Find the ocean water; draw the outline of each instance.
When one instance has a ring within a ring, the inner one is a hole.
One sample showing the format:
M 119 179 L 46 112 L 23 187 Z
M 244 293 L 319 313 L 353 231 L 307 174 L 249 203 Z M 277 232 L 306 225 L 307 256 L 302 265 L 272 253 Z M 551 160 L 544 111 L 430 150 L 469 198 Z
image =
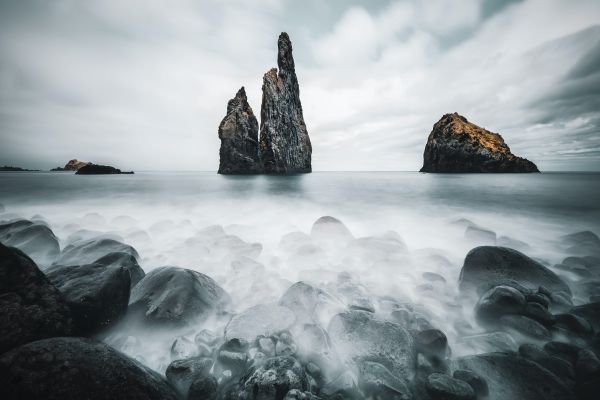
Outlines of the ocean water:
M 432 324 L 445 332 L 458 355 L 471 352 L 458 344 L 461 334 L 456 327 L 457 321 L 468 321 L 474 325 L 471 308 L 462 304 L 457 282 L 464 257 L 475 246 L 489 243 L 489 239 L 465 237 L 466 221 L 495 233 L 499 244 L 513 244 L 525 253 L 551 267 L 566 256 L 560 242 L 560 235 L 586 230 L 600 233 L 600 173 L 484 174 L 424 174 L 412 172 L 323 172 L 294 176 L 221 176 L 211 172 L 138 172 L 134 175 L 84 176 L 57 172 L 39 173 L 0 173 L 0 203 L 5 207 L 0 219 L 33 218 L 47 223 L 59 239 L 62 248 L 82 238 L 104 235 L 117 238 L 135 247 L 141 257 L 140 265 L 147 272 L 159 266 L 174 265 L 196 270 L 214 278 L 232 296 L 234 313 L 255 305 L 276 301 L 292 283 L 303 280 L 333 291 L 340 272 L 348 272 L 361 297 L 370 302 L 378 313 L 383 306 L 381 299 L 391 297 L 422 306 Z M 375 242 L 364 242 L 359 246 L 341 237 L 310 238 L 312 224 L 326 214 L 342 221 L 355 238 L 391 236 L 406 246 L 400 253 Z M 146 363 L 157 370 L 164 370 L 172 337 L 164 339 L 131 356 L 142 356 Z M 423 276 L 426 271 L 442 275 L 446 282 L 432 282 Z M 239 265 L 253 265 L 251 274 Z M 588 299 L 574 298 L 576 305 Z M 216 321 L 214 329 L 223 329 Z

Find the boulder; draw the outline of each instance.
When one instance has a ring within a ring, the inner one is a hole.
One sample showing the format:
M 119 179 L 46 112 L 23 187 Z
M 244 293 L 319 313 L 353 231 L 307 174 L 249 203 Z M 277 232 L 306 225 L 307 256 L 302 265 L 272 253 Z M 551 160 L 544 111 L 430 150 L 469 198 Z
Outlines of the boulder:
M 287 33 L 282 32 L 278 40 L 278 63 L 279 71 L 274 68 L 268 71 L 263 77 L 260 135 L 260 157 L 262 161 L 265 173 L 282 174 L 312 172 L 311 159 L 312 147 L 303 116 L 302 106 L 300 100 L 299 85 L 296 75 L 291 42 Z
M 224 312 L 228 307 L 231 301 L 229 296 L 212 278 L 198 272 L 177 267 L 160 267 L 149 272 L 132 290 L 129 303 L 128 318 L 130 317 L 151 325 L 178 326 L 191 325 L 212 315 Z
M 515 250 L 509 248 L 489 246 L 480 246 L 471 250 L 467 255 L 460 273 L 459 282 L 461 290 L 475 289 L 482 285 L 501 285 L 507 280 L 514 280 L 525 287 L 531 289 L 538 289 L 539 286 L 543 286 L 551 291 L 561 291 L 571 294 L 570 289 L 566 283 L 550 270 L 538 262 Z
M 188 391 L 195 380 L 207 377 L 214 363 L 211 358 L 199 357 L 194 357 L 185 359 L 177 360 L 170 363 L 166 370 L 165 375 L 167 379 L 170 383 L 180 394 L 184 399 L 188 395 Z
M 70 310 L 65 300 L 59 291 L 38 268 L 34 262 L 20 250 L 4 246 L 0 242 L 0 353 L 29 342 L 41 339 L 58 336 L 67 336 L 72 334 L 72 319 Z
M 94 263 L 97 260 L 112 253 L 125 253 L 131 255 L 139 262 L 140 256 L 134 248 L 128 245 L 112 239 L 106 238 L 99 239 L 92 239 L 80 241 L 65 247 L 54 264 L 59 265 L 81 265 Z
M 476 397 L 473 388 L 467 383 L 461 380 L 450 377 L 450 376 L 439 373 L 433 373 L 428 376 L 426 383 L 426 389 L 433 400 L 475 400 Z
M 57 238 L 49 227 L 43 224 L 21 219 L 0 225 L 0 242 L 7 246 L 16 247 L 28 255 L 37 264 L 43 266 L 50 265 L 58 256 L 60 252 L 59 242 Z
M 313 227 L 312 225 L 310 236 L 317 243 L 335 243 L 342 245 L 350 241 L 354 238 L 349 229 L 339 219 L 329 216 L 322 216 L 314 222 Z
M 212 376 L 207 376 L 195 379 L 189 388 L 187 399 L 189 400 L 217 400 L 217 396 L 218 384 L 217 380 Z
M 469 384 L 475 393 L 476 397 L 483 398 L 487 396 L 489 392 L 489 389 L 486 381 L 479 375 L 471 371 L 467 370 L 462 370 L 460 369 L 453 372 L 453 378 L 463 381 Z
M 507 399 L 536 400 L 542 399 L 549 400 L 564 400 L 575 399 L 572 391 L 559 379 L 553 374 L 536 363 L 511 353 L 504 353 L 498 352 L 462 357 L 455 360 L 454 364 L 456 368 L 474 371 L 487 381 L 489 389 L 489 400 L 503 400 Z
M 524 158 L 515 156 L 499 134 L 491 132 L 470 122 L 464 117 L 456 113 L 444 115 L 434 126 L 428 138 L 424 153 L 424 162 L 420 172 L 448 172 L 455 173 L 484 172 L 488 173 L 492 172 L 540 172 L 535 164 Z
M 57 337 L 33 342 L 14 349 L 0 356 L 0 397 L 7 400 L 15 399 L 48 400 L 78 399 L 101 400 L 136 399 L 177 400 L 178 396 L 168 383 L 158 374 L 131 359 L 107 345 L 90 339 Z
M 75 330 L 78 335 L 88 336 L 110 326 L 120 319 L 126 313 L 130 295 L 131 279 L 129 271 L 125 268 L 117 265 L 105 265 L 102 261 L 86 265 L 64 266 L 54 265 L 46 271 L 47 278 L 61 291 L 72 313 Z
M 327 330 L 330 336 L 332 344 L 344 362 L 351 367 L 363 361 L 371 361 L 380 363 L 390 370 L 395 376 L 405 379 L 409 379 L 413 376 L 416 357 L 416 352 L 412 336 L 398 324 L 380 319 L 370 312 L 354 310 L 338 314 L 332 318 Z
M 358 381 L 360 389 L 369 398 L 391 399 L 406 400 L 412 398 L 410 390 L 404 381 L 393 375 L 386 367 L 379 363 L 369 361 L 365 361 L 359 364 L 359 377 Z
M 526 306 L 526 298 L 521 292 L 509 286 L 497 286 L 484 293 L 479 300 L 475 308 L 475 314 L 478 321 L 490 324 L 495 324 L 501 316 L 509 314 L 516 314 L 522 312 Z
M 570 313 L 583 318 L 592 325 L 593 328 L 596 333 L 600 333 L 600 302 L 594 302 L 575 307 L 570 310 Z
M 335 297 L 326 291 L 311 285 L 305 282 L 297 282 L 288 288 L 279 300 L 279 304 L 293 311 L 297 324 L 315 324 L 326 325 L 333 316 L 345 308 L 343 303 Z
M 517 333 L 528 337 L 534 339 L 542 341 L 548 341 L 552 339 L 552 335 L 548 329 L 538 322 L 532 319 L 522 315 L 506 315 L 499 318 L 499 326 L 510 333 Z
M 264 364 L 258 368 L 247 377 L 243 379 L 243 388 L 248 399 L 255 400 L 282 400 L 289 391 L 293 389 L 297 389 L 303 391 L 308 389 L 308 380 L 305 372 L 301 365 L 295 358 L 287 356 L 276 357 L 266 360 Z
M 218 173 L 223 174 L 250 174 L 262 172 L 262 166 L 259 156 L 258 129 L 258 122 L 248 102 L 244 87 L 242 87 L 233 99 L 229 100 L 227 107 L 227 113 L 219 125 L 218 135 L 221 142 L 220 153 L 220 161 Z

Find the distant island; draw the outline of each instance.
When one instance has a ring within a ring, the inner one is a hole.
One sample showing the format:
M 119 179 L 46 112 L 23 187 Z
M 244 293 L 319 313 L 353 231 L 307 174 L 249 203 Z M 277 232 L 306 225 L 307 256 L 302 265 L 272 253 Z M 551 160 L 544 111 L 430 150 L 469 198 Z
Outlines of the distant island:
M 219 174 L 283 174 L 308 173 L 312 171 L 311 161 L 312 147 L 304 119 L 299 94 L 299 86 L 295 70 L 291 41 L 287 33 L 282 32 L 278 40 L 278 63 L 279 71 L 274 67 L 263 76 L 260 134 L 260 140 L 258 134 L 258 122 L 247 100 L 244 86 L 239 90 L 234 98 L 228 102 L 227 113 L 219 127 L 218 134 L 221 141 Z
M 121 170 L 111 166 L 92 164 L 94 163 L 89 163 L 82 167 L 77 170 L 76 175 L 90 175 L 113 174 L 134 174 L 133 170 L 125 172 Z
M 457 113 L 444 115 L 434 126 L 428 138 L 424 153 L 424 162 L 420 172 L 449 173 L 524 173 L 539 172 L 537 166 L 532 162 L 524 158 L 519 157 L 513 154 L 501 135 L 491 132 L 472 123 Z
M 78 159 L 73 159 L 68 161 L 66 165 L 63 167 L 57 167 L 51 170 L 52 171 L 77 171 L 81 168 L 89 164 L 90 164 L 90 162 L 77 160 Z
M 40 170 L 28 169 L 18 167 L 10 166 L 4 165 L 6 166 L 0 166 L 0 171 L 5 172 L 37 172 Z

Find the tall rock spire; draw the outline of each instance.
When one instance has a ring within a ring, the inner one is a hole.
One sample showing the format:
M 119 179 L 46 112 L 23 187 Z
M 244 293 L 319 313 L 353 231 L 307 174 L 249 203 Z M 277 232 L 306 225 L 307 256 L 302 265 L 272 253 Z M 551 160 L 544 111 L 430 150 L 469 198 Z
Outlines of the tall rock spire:
M 270 70 L 264 75 L 262 88 L 263 92 L 261 112 L 260 139 L 260 157 L 265 173 L 280 174 L 312 172 L 311 157 L 312 149 L 310 140 L 303 117 L 302 107 L 299 95 L 299 87 L 296 75 L 291 42 L 287 33 L 282 32 L 278 40 L 278 63 L 279 71 L 274 68 Z
M 228 102 L 226 115 L 220 124 L 218 134 L 221 141 L 220 154 L 220 163 L 218 173 L 223 174 L 252 174 L 262 172 L 262 166 L 259 160 L 258 137 L 258 122 L 248 102 L 244 87 L 242 87 L 237 93 L 235 97 Z

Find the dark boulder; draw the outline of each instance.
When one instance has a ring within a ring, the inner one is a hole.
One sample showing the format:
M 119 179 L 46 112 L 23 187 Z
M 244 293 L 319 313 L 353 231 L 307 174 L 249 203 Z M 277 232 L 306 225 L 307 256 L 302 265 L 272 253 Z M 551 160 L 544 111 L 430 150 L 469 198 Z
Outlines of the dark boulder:
M 229 295 L 211 278 L 198 272 L 177 267 L 160 267 L 149 272 L 132 290 L 129 303 L 128 318 L 138 319 L 148 324 L 154 324 L 176 326 L 191 325 L 212 315 L 224 312 L 231 302 Z
M 594 232 L 588 231 L 582 231 L 560 237 L 562 243 L 566 245 L 566 250 L 569 254 L 587 256 L 593 255 L 596 256 L 600 256 L 600 238 Z
M 60 247 L 57 238 L 49 227 L 43 224 L 21 219 L 0 225 L 0 242 L 7 246 L 16 247 L 25 253 L 40 266 L 46 266 L 51 264 L 58 256 L 60 252 Z
M 514 280 L 529 289 L 537 289 L 541 285 L 552 291 L 562 291 L 570 294 L 571 292 L 567 284 L 549 269 L 520 252 L 509 248 L 489 246 L 481 246 L 473 249 L 466 256 L 460 275 L 459 282 L 461 290 L 476 288 L 482 285 L 501 285 L 507 280 Z
M 455 359 L 455 367 L 474 371 L 487 381 L 489 389 L 489 400 L 519 399 L 524 400 L 564 400 L 575 399 L 572 391 L 556 376 L 538 364 L 512 353 L 489 353 L 463 357 Z
M 594 303 L 590 303 L 572 308 L 569 312 L 573 314 L 583 318 L 589 322 L 593 328 L 596 333 L 600 333 L 600 302 L 596 302 Z
M 65 266 L 54 265 L 45 272 L 49 280 L 60 290 L 72 312 L 75 330 L 78 335 L 87 336 L 98 332 L 102 329 L 110 326 L 116 322 L 126 313 L 130 295 L 131 280 L 129 271 L 123 267 L 110 265 L 107 266 L 99 262 L 85 265 Z
M 359 375 L 358 382 L 361 390 L 367 398 L 380 399 L 394 399 L 403 400 L 412 398 L 410 390 L 404 381 L 393 375 L 386 367 L 379 363 L 368 361 L 360 362 L 359 369 Z
M 14 248 L 6 247 L 0 243 L 0 353 L 25 343 L 41 339 L 57 336 L 69 336 L 72 332 L 72 322 L 71 313 L 65 300 L 58 290 L 38 268 L 34 262 L 20 250 Z
M 413 376 L 416 357 L 416 353 L 413 338 L 406 330 L 396 323 L 381 320 L 372 313 L 363 311 L 351 311 L 338 314 L 332 319 L 327 330 L 334 346 L 343 361 L 350 366 L 365 361 L 377 362 L 385 366 L 396 376 L 409 379 Z
M 501 316 L 509 314 L 517 314 L 521 312 L 525 309 L 527 303 L 524 295 L 514 288 L 507 286 L 497 286 L 484 293 L 479 300 L 475 308 L 475 315 L 480 322 L 493 324 L 496 323 Z
M 429 375 L 426 382 L 426 387 L 427 391 L 433 400 L 475 400 L 476 397 L 473 388 L 467 383 L 461 380 L 450 377 L 450 376 L 439 373 L 434 373 Z
M 195 379 L 189 388 L 187 399 L 189 400 L 216 400 L 218 393 L 218 383 L 215 377 L 211 376 L 207 376 Z
M 262 172 L 262 167 L 259 156 L 258 129 L 258 122 L 248 102 L 244 87 L 242 87 L 233 99 L 229 100 L 227 107 L 227 113 L 219 125 L 218 134 L 221 141 L 220 153 L 220 161 L 218 173 L 223 174 L 250 174 Z
M 81 265 L 94 263 L 97 260 L 112 253 L 125 253 L 131 255 L 139 262 L 140 256 L 133 247 L 113 239 L 103 238 L 79 241 L 64 248 L 60 255 L 54 264 L 59 265 Z
M 264 364 L 258 368 L 247 377 L 243 379 L 243 389 L 247 399 L 254 400 L 282 400 L 289 391 L 293 389 L 297 389 L 303 391 L 308 389 L 308 380 L 305 372 L 302 366 L 295 358 L 283 356 L 267 359 Z
M 278 174 L 301 173 L 312 172 L 311 159 L 312 147 L 303 116 L 302 106 L 300 100 L 299 86 L 295 70 L 294 60 L 292 54 L 292 44 L 286 32 L 280 34 L 278 41 L 278 63 L 279 71 L 274 68 L 268 71 L 263 77 L 260 135 L 260 156 L 266 173 Z
M 76 175 L 97 175 L 118 174 L 133 174 L 133 171 L 125 172 L 121 171 L 121 170 L 111 166 L 93 164 L 91 163 L 83 166 L 77 170 Z
M 214 363 L 211 358 L 199 357 L 194 357 L 180 360 L 176 360 L 169 364 L 166 370 L 165 375 L 167 379 L 176 390 L 180 393 L 183 398 L 186 398 L 191 385 L 195 380 L 207 377 Z
M 542 341 L 547 341 L 552 339 L 552 335 L 548 329 L 538 322 L 532 319 L 522 315 L 506 315 L 499 318 L 499 326 L 510 333 L 516 333 L 534 339 Z
M 424 153 L 424 162 L 420 172 L 450 172 L 457 173 L 480 172 L 540 172 L 535 164 L 526 159 L 515 156 L 499 134 L 491 132 L 470 122 L 464 117 L 456 113 L 444 115 L 434 126 L 428 138 Z
M 469 384 L 474 391 L 476 396 L 480 398 L 486 397 L 489 393 L 489 389 L 486 381 L 479 375 L 471 371 L 467 370 L 462 370 L 460 369 L 453 372 L 453 378 L 463 381 Z
M 428 329 L 415 334 L 415 342 L 416 350 L 421 353 L 430 360 L 442 360 L 447 356 L 448 350 L 448 341 L 446 336 L 440 329 Z
M 519 347 L 519 354 L 523 357 L 538 364 L 547 369 L 558 377 L 562 379 L 565 383 L 570 384 L 575 381 L 575 375 L 572 364 L 563 359 L 550 354 L 538 346 L 533 344 L 524 344 Z
M 0 397 L 7 400 L 18 399 L 45 400 L 82 399 L 97 400 L 154 399 L 159 400 L 178 399 L 177 394 L 161 376 L 105 344 L 90 339 L 76 338 L 51 338 L 30 343 L 14 349 L 0 356 Z
M 137 260 L 132 254 L 125 252 L 115 252 L 107 254 L 106 256 L 100 258 L 93 263 L 109 267 L 118 267 L 126 269 L 130 275 L 131 287 L 132 288 L 145 276 L 145 272 L 139 265 Z

